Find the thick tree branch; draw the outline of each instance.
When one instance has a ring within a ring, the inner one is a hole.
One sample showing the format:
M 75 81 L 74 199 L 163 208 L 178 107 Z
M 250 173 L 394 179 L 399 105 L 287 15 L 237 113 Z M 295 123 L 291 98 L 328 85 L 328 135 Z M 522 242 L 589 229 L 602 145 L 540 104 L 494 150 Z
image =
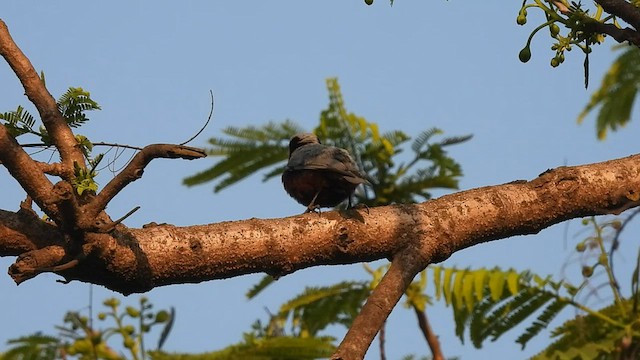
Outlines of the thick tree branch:
M 86 214 L 85 219 L 88 221 L 95 218 L 119 192 L 132 182 L 142 177 L 145 168 L 153 159 L 162 158 L 168 158 L 172 159 L 179 158 L 190 160 L 206 157 L 206 153 L 202 149 L 180 145 L 164 144 L 153 144 L 144 147 L 141 151 L 137 153 L 126 167 L 106 185 L 94 199 L 83 208 L 83 212 Z
M 66 234 L 34 217 L 0 211 L 0 256 L 21 254 L 10 270 L 10 274 L 18 283 L 45 271 L 57 272 L 68 281 L 77 280 L 99 284 L 123 293 L 142 292 L 158 286 L 182 283 L 193 283 L 257 272 L 265 272 L 277 277 L 311 266 L 360 262 L 392 257 L 392 266 L 379 285 L 374 291 L 335 355 L 335 359 L 361 359 L 382 324 L 417 272 L 430 263 L 442 261 L 458 250 L 488 241 L 538 232 L 551 225 L 573 218 L 616 212 L 639 205 L 640 191 L 640 154 L 625 158 L 585 166 L 563 167 L 548 171 L 531 181 L 517 181 L 506 184 L 469 190 L 449 195 L 417 205 L 397 205 L 373 208 L 368 213 L 355 211 L 308 214 L 288 218 L 264 220 L 257 219 L 187 227 L 155 224 L 138 229 L 129 229 L 121 225 L 108 233 L 86 233 L 79 252 L 64 241 Z M 76 266 L 59 267 L 62 262 Z
M 75 162 L 84 167 L 84 158 L 81 151 L 78 147 L 73 133 L 60 112 L 53 96 L 49 93 L 40 77 L 29 60 L 14 42 L 5 23 L 0 18 L 0 53 L 4 58 L 19 79 L 25 89 L 25 93 L 29 99 L 36 107 L 41 117 L 41 119 L 53 143 L 59 151 L 63 165 L 68 169 L 73 169 L 73 163 Z
M 389 269 L 367 300 L 365 304 L 351 326 L 336 352 L 330 359 L 334 360 L 363 359 L 371 343 L 393 309 L 417 273 L 426 267 L 422 260 L 417 260 L 418 252 L 411 254 L 407 251 L 400 254 L 394 258 Z

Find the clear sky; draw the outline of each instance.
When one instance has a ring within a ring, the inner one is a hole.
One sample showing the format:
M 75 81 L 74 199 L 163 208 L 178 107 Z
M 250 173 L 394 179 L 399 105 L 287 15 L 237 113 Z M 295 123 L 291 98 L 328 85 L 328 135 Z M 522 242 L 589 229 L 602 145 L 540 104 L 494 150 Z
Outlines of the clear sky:
M 533 60 L 523 65 L 516 56 L 542 15 L 529 11 L 530 23 L 523 28 L 515 24 L 520 2 L 492 1 L 396 1 L 393 7 L 381 0 L 367 7 L 362 0 L 300 1 L 188 1 L 31 2 L 3 0 L 0 11 L 15 40 L 38 70 L 45 70 L 48 88 L 57 97 L 70 86 L 83 86 L 102 107 L 79 132 L 94 140 L 136 145 L 163 142 L 180 143 L 200 128 L 210 109 L 209 89 L 217 96 L 213 123 L 191 144 L 202 147 L 209 136 L 220 135 L 220 128 L 291 119 L 312 130 L 328 102 L 324 79 L 338 76 L 348 110 L 379 124 L 381 131 L 400 129 L 412 135 L 436 125 L 448 135 L 474 134 L 473 140 L 450 149 L 463 168 L 462 189 L 534 178 L 548 168 L 596 162 L 638 153 L 637 140 L 640 122 L 636 121 L 603 142 L 596 141 L 593 116 L 579 127 L 575 119 L 615 55 L 610 38 L 591 55 L 591 89 L 584 90 L 581 54 L 576 49 L 567 55 L 567 62 L 555 70 L 549 66 L 551 41 L 543 32 L 533 40 Z M 331 284 L 342 279 L 367 279 L 360 265 L 308 269 L 282 278 L 255 300 L 247 301 L 243 295 L 262 275 L 155 289 L 147 294 L 157 308 L 177 307 L 177 323 L 164 348 L 171 351 L 197 352 L 218 349 L 238 341 L 254 320 L 267 318 L 264 306 L 275 312 L 279 304 L 309 285 Z M 143 178 L 125 189 L 110 205 L 107 211 L 116 219 L 137 205 L 143 207 L 125 222 L 135 228 L 152 221 L 186 225 L 245 219 L 283 217 L 301 213 L 302 207 L 287 196 L 277 179 L 264 184 L 258 175 L 216 195 L 211 185 L 185 189 L 181 179 L 211 166 L 215 158 L 195 161 L 156 160 L 147 168 Z M 444 265 L 463 267 L 499 266 L 576 279 L 581 267 L 572 249 L 584 235 L 579 221 L 554 226 L 535 235 L 493 242 L 455 253 Z M 52 334 L 67 310 L 87 311 L 89 284 L 56 284 L 57 276 L 44 274 L 17 287 L 7 275 L 0 275 L 0 350 L 7 339 L 39 331 Z M 446 356 L 460 356 L 463 360 L 484 358 L 515 359 L 533 355 L 547 343 L 546 333 L 523 350 L 513 342 L 518 333 L 509 334 L 479 350 L 455 338 L 452 311 L 439 305 L 427 309 Z M 398 359 L 407 354 L 429 354 L 412 313 L 399 306 L 388 321 L 387 359 Z M 0 65 L 0 112 L 28 104 L 18 80 L 6 65 Z M 16 210 L 24 194 L 4 169 L 0 171 L 0 209 Z M 616 260 L 617 269 L 624 275 L 633 270 L 636 248 L 627 242 Z M 94 307 L 114 293 L 94 286 Z M 610 299 L 604 292 L 601 301 L 592 296 L 590 304 L 596 308 Z M 372 346 L 366 359 L 378 359 L 377 346 Z M 7 268 L 15 259 L 1 258 L 0 268 Z M 340 338 L 345 330 L 335 326 L 330 333 Z M 569 309 L 553 325 L 576 314 Z M 638 235 L 637 226 L 626 234 L 626 240 Z M 629 284 L 624 282 L 624 293 L 629 294 Z M 124 301 L 137 302 L 138 294 Z M 102 185 L 110 175 L 105 170 Z

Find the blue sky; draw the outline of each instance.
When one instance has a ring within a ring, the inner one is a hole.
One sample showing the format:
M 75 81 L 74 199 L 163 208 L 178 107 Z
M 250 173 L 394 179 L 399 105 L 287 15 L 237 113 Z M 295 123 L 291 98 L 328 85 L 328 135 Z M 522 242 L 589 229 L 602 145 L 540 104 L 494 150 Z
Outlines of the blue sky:
M 324 79 L 338 76 L 348 110 L 379 124 L 382 131 L 400 129 L 412 135 L 436 125 L 448 135 L 474 134 L 471 141 L 451 149 L 451 155 L 461 163 L 465 174 L 460 189 L 498 184 L 519 179 L 532 179 L 548 168 L 596 162 L 637 153 L 638 121 L 600 143 L 596 139 L 592 116 L 579 126 L 575 119 L 615 55 L 610 38 L 591 55 L 591 89 L 583 89 L 582 56 L 574 49 L 559 69 L 549 67 L 551 40 L 543 33 L 534 38 L 532 61 L 523 65 L 516 56 L 541 15 L 529 10 L 529 25 L 515 25 L 519 2 L 489 1 L 397 1 L 393 7 L 380 0 L 370 7 L 359 1 L 180 2 L 42 2 L 35 6 L 19 0 L 4 0 L 0 12 L 15 40 L 39 71 L 44 69 L 50 91 L 57 97 L 72 85 L 88 89 L 104 110 L 90 114 L 91 122 L 79 131 L 92 140 L 138 145 L 161 142 L 180 143 L 199 130 L 210 109 L 209 89 L 216 94 L 214 121 L 192 145 L 202 146 L 223 128 L 291 119 L 312 130 L 328 102 Z M 263 184 L 259 175 L 216 195 L 209 184 L 187 189 L 181 185 L 182 178 L 212 166 L 214 158 L 195 161 L 157 160 L 148 167 L 143 178 L 129 186 L 109 205 L 108 212 L 116 219 L 137 205 L 143 207 L 125 222 L 135 228 L 152 221 L 186 225 L 245 219 L 283 217 L 301 213 L 301 206 L 287 196 L 277 179 Z M 308 285 L 330 284 L 345 278 L 366 279 L 360 265 L 312 268 L 284 277 L 255 300 L 247 301 L 243 294 L 261 275 L 155 289 L 147 294 L 157 308 L 177 307 L 177 323 L 165 349 L 173 351 L 208 351 L 239 341 L 254 319 L 266 319 L 265 306 L 275 313 L 278 305 Z M 493 242 L 455 253 L 444 265 L 463 267 L 496 266 L 576 278 L 581 268 L 571 250 L 583 234 L 579 220 L 555 226 L 536 235 Z M 12 326 L 0 326 L 0 342 L 39 330 L 51 333 L 67 310 L 87 310 L 89 286 L 81 283 L 58 284 L 54 275 L 42 275 L 17 287 L 6 275 L 0 277 L 0 322 Z M 427 311 L 446 355 L 464 358 L 523 358 L 538 352 L 548 340 L 541 336 L 521 352 L 513 333 L 479 350 L 455 338 L 451 310 L 437 305 Z M 388 359 L 398 359 L 409 353 L 424 354 L 428 352 L 412 314 L 400 306 L 392 313 L 387 334 Z M 0 112 L 28 103 L 23 90 L 8 66 L 0 64 Z M 0 209 L 15 210 L 24 194 L 5 170 L 0 170 Z M 636 248 L 625 242 L 616 264 L 623 275 L 633 270 Z M 94 286 L 95 307 L 111 292 Z M 377 345 L 372 347 L 366 358 L 377 359 Z M 14 259 L 1 258 L 0 268 L 7 268 Z M 335 327 L 330 332 L 340 338 L 345 329 Z M 637 225 L 627 233 L 628 239 L 638 235 Z M 595 308 L 609 300 L 606 293 L 600 303 L 592 299 Z M 124 301 L 137 302 L 137 294 Z M 103 185 L 110 176 L 105 170 Z

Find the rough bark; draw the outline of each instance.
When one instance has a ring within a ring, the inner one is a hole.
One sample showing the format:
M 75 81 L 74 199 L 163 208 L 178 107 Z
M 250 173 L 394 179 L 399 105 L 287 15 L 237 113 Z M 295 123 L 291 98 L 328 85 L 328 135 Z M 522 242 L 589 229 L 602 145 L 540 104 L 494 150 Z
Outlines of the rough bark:
M 108 233 L 87 233 L 79 250 L 69 242 L 57 226 L 42 220 L 25 209 L 18 212 L 0 211 L 0 256 L 20 255 L 10 269 L 10 274 L 18 283 L 47 270 L 57 272 L 68 281 L 77 280 L 99 284 L 124 294 L 147 291 L 153 287 L 182 283 L 194 283 L 263 271 L 278 277 L 309 266 L 352 263 L 385 258 L 393 259 L 391 268 L 370 298 L 344 340 L 334 359 L 361 359 L 378 330 L 416 273 L 431 263 L 442 261 L 458 250 L 488 241 L 537 232 L 553 224 L 573 218 L 618 212 L 637 205 L 640 194 L 640 154 L 626 158 L 588 165 L 559 168 L 545 172 L 532 181 L 517 181 L 506 184 L 463 191 L 420 204 L 388 206 L 350 212 L 329 212 L 266 220 L 256 219 L 187 227 L 151 224 L 140 229 L 130 229 L 120 225 Z

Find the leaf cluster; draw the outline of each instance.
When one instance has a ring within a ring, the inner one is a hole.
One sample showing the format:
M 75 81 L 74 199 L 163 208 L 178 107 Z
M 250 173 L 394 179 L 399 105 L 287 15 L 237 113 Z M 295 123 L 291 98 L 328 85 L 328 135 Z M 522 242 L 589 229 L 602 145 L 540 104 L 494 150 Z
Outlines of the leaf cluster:
M 367 174 L 372 193 L 366 191 L 355 194 L 359 202 L 371 206 L 386 205 L 396 203 L 413 203 L 417 201 L 431 199 L 429 189 L 437 188 L 456 189 L 458 185 L 458 178 L 463 175 L 460 165 L 447 154 L 445 148 L 469 140 L 471 136 L 450 137 L 437 141 L 432 141 L 434 137 L 443 133 L 441 129 L 433 128 L 424 131 L 417 136 L 410 145 L 410 149 L 413 153 L 406 161 L 398 160 L 405 150 L 404 146 L 412 137 L 399 130 L 380 134 L 377 124 L 368 121 L 364 118 L 346 110 L 337 78 L 329 78 L 326 83 L 329 94 L 329 107 L 321 112 L 320 123 L 313 132 L 328 144 L 347 149 L 355 159 L 361 169 Z
M 284 333 L 285 324 L 290 320 L 291 326 L 290 333 L 294 336 L 306 338 L 316 336 L 329 325 L 338 324 L 343 325 L 348 328 L 358 313 L 362 305 L 369 295 L 371 290 L 368 281 L 345 281 L 330 286 L 318 287 L 308 287 L 300 294 L 283 304 L 281 306 L 277 314 L 273 315 L 268 326 L 268 334 L 279 333 Z M 253 289 L 246 294 L 250 299 L 258 295 L 265 288 L 268 281 L 263 280 L 259 283 L 265 285 L 259 290 Z
M 57 107 L 60 112 L 69 126 L 74 127 L 79 127 L 89 120 L 85 112 L 88 111 L 101 109 L 97 102 L 91 99 L 89 92 L 79 87 L 71 87 L 57 100 Z M 51 142 L 45 128 L 42 126 L 35 130 L 36 120 L 23 106 L 18 106 L 15 111 L 0 113 L 0 121 L 15 138 L 24 134 L 30 134 L 38 136 L 45 146 L 50 146 Z
M 640 325 L 636 320 L 627 326 L 620 326 L 607 321 L 603 321 L 602 316 L 611 319 L 624 319 L 626 315 L 622 314 L 616 303 L 590 314 L 577 316 L 553 330 L 551 336 L 557 339 L 543 351 L 533 357 L 532 360 L 539 360 L 556 359 L 560 360 L 615 359 L 636 359 L 640 354 Z M 625 307 L 627 311 L 631 312 L 632 302 L 625 300 Z
M 570 302 L 558 292 L 563 288 L 563 282 L 554 282 L 548 278 L 544 279 L 526 272 L 519 273 L 513 270 L 503 270 L 499 268 L 477 270 L 433 267 L 436 300 L 444 299 L 445 303 L 452 308 L 456 326 L 456 333 L 462 342 L 466 331 L 475 347 L 481 347 L 484 341 L 490 339 L 494 341 L 533 315 L 536 311 L 543 310 L 516 341 L 524 347 L 528 341 L 540 332 Z
M 293 122 L 288 120 L 281 123 L 270 122 L 262 127 L 250 126 L 241 128 L 235 127 L 227 127 L 221 131 L 229 138 L 213 138 L 209 139 L 210 148 L 206 149 L 209 156 L 224 157 L 217 164 L 206 170 L 184 179 L 183 183 L 188 186 L 192 186 L 216 180 L 221 179 L 214 187 L 214 191 L 218 192 L 232 185 L 262 169 L 280 164 L 288 158 L 288 141 L 294 134 L 303 132 L 302 128 Z M 284 164 L 264 175 L 263 182 L 281 173 L 284 169 Z
M 30 336 L 9 340 L 8 344 L 10 347 L 5 353 L 0 355 L 0 360 L 53 359 L 65 359 L 70 356 L 83 360 L 102 360 L 145 359 L 147 355 L 144 348 L 143 335 L 151 330 L 156 325 L 164 324 L 157 350 L 161 348 L 171 329 L 175 315 L 173 308 L 169 311 L 162 310 L 155 313 L 151 311 L 152 305 L 146 298 L 142 297 L 138 308 L 128 306 L 121 312 L 120 303 L 116 298 L 107 299 L 102 303 L 108 310 L 97 315 L 100 320 L 113 319 L 114 325 L 101 330 L 94 328 L 91 319 L 73 311 L 67 313 L 64 318 L 64 325 L 55 327 L 59 332 L 59 336 L 47 336 L 37 333 Z M 107 342 L 114 334 L 122 339 L 122 344 L 129 353 L 128 357 L 113 350 Z M 127 320 L 137 321 L 137 326 L 127 324 Z
M 598 3 L 594 3 L 593 13 L 580 2 L 569 2 L 565 0 L 552 1 L 548 0 L 523 0 L 521 8 L 516 19 L 518 26 L 527 24 L 528 9 L 537 9 L 542 11 L 545 21 L 534 29 L 529 36 L 525 46 L 519 53 L 519 60 L 527 63 L 531 57 L 531 43 L 534 37 L 540 30 L 547 29 L 550 36 L 553 40 L 551 50 L 555 52 L 549 64 L 553 67 L 557 67 L 565 61 L 565 52 L 571 51 L 573 47 L 578 47 L 585 55 L 584 65 L 585 71 L 585 88 L 588 84 L 589 54 L 592 50 L 592 45 L 602 43 L 604 39 L 604 34 L 591 30 L 590 24 L 595 23 L 612 24 L 619 27 L 615 17 L 611 15 L 605 16 L 602 6 Z M 565 29 L 564 36 L 561 27 Z
M 596 129 L 598 138 L 601 140 L 605 139 L 608 130 L 615 131 L 620 127 L 624 127 L 629 121 L 631 117 L 631 113 L 640 84 L 640 49 L 636 47 L 629 47 L 616 58 L 607 72 L 604 76 L 599 88 L 593 93 L 589 101 L 578 117 L 578 123 L 581 123 L 588 114 L 596 108 L 599 107 L 596 119 Z
M 68 125 L 75 128 L 81 126 L 89 120 L 86 114 L 87 111 L 100 110 L 100 105 L 90 97 L 90 93 L 79 87 L 71 87 L 57 100 L 57 106 Z M 42 143 L 41 146 L 48 147 L 52 145 L 50 137 L 45 127 L 41 125 L 35 130 L 36 120 L 28 111 L 19 105 L 15 111 L 0 113 L 0 122 L 9 132 L 12 136 L 17 137 L 26 134 L 36 135 Z M 74 172 L 75 178 L 72 183 L 79 196 L 86 191 L 96 192 L 99 186 L 95 180 L 97 175 L 96 168 L 104 154 L 100 154 L 93 160 L 91 154 L 94 145 L 87 137 L 77 134 L 75 138 L 79 147 L 82 151 L 91 168 L 85 168 L 84 164 L 74 164 Z M 45 74 L 40 74 L 43 82 Z
M 333 338 L 321 337 L 315 337 L 303 338 L 292 336 L 286 336 L 266 338 L 257 338 L 250 336 L 245 336 L 244 341 L 238 344 L 232 345 L 221 350 L 199 354 L 188 354 L 168 353 L 155 351 L 150 353 L 151 359 L 156 360 L 311 360 L 321 358 L 328 358 L 335 350 L 335 346 L 332 345 Z

